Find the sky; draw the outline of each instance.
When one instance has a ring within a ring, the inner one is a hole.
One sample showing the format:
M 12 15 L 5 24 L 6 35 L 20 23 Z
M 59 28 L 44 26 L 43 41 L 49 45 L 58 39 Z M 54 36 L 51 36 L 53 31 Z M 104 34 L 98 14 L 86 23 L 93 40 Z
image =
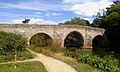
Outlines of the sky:
M 99 10 L 106 9 L 106 7 L 108 7 L 116 0 L 0 0 L 0 23 L 7 23 L 11 24 L 18 23 L 22 23 L 23 20 L 25 20 L 25 18 L 29 18 L 30 20 L 29 24 L 55 24 L 62 23 L 71 19 L 71 18 L 78 17 L 79 17 L 86 20 L 90 21 L 90 23 L 92 22 L 94 18 L 93 16 L 96 15 L 96 14 Z

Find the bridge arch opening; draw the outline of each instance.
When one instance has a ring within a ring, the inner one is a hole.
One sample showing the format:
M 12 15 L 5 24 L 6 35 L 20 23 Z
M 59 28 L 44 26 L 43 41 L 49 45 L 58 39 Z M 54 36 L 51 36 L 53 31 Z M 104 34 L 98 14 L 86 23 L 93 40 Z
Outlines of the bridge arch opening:
M 76 31 L 71 31 L 73 32 L 70 32 L 67 36 L 64 41 L 64 47 L 69 48 L 82 48 L 84 45 L 84 40 L 82 34 Z
M 51 45 L 52 45 L 53 42 L 52 39 L 48 34 L 44 33 L 38 33 L 34 35 L 30 38 L 30 45 L 37 47 L 45 47 Z
M 107 51 L 106 46 L 108 44 L 106 44 L 104 36 L 100 35 L 98 35 L 94 37 L 92 41 L 92 45 L 93 49 L 92 47 L 92 53 L 101 57 L 104 57 L 106 54 L 106 49 Z
M 98 35 L 94 37 L 92 41 L 92 47 L 95 48 L 99 48 L 104 46 L 104 37 L 102 35 Z

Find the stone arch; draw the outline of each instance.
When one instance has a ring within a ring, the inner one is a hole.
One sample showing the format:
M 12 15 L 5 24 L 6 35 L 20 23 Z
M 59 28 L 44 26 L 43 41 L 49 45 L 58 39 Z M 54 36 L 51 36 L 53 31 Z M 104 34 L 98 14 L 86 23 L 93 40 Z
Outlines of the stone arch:
M 47 46 L 53 43 L 52 37 L 46 33 L 40 32 L 41 33 L 37 33 L 32 36 L 29 41 L 29 44 L 32 45 L 36 45 L 37 48 L 38 47 L 42 47 Z M 37 43 L 38 44 L 36 44 L 36 43 Z
M 69 48 L 82 48 L 84 45 L 84 40 L 83 36 L 80 32 L 76 31 L 73 31 L 69 33 L 64 40 L 64 47 Z
M 92 40 L 92 47 L 94 48 L 99 47 L 103 47 L 104 45 L 104 37 L 102 35 L 99 35 L 95 36 Z

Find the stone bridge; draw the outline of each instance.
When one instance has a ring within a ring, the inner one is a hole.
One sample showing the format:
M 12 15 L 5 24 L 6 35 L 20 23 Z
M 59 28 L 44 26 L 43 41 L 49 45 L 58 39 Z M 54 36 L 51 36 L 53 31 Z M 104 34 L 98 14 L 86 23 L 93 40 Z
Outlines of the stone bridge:
M 41 33 L 43 33 L 51 37 L 53 42 L 53 43 L 57 43 L 61 45 L 61 47 L 65 47 L 65 40 L 68 36 L 69 35 L 73 33 L 73 35 L 77 37 L 78 38 L 79 36 L 82 37 L 78 39 L 82 39 L 78 41 L 81 42 L 79 41 L 84 41 L 82 42 L 83 46 L 81 47 L 86 48 L 92 48 L 92 41 L 96 36 L 101 35 L 101 36 L 103 35 L 105 30 L 103 29 L 97 28 L 86 26 L 70 25 L 45 25 L 29 24 L 0 24 L 0 31 L 10 32 L 14 33 L 19 34 L 27 38 L 29 44 L 31 38 L 36 34 Z

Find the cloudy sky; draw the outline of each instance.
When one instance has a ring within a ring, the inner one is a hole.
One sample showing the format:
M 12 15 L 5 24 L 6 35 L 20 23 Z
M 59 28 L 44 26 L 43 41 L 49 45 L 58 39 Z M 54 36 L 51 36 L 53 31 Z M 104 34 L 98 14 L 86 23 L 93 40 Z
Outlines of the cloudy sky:
M 92 22 L 93 16 L 94 15 L 100 10 L 98 9 L 104 9 L 110 5 L 111 5 L 113 1 L 116 1 L 114 0 L 0 0 L 0 23 L 20 23 L 26 18 L 27 18 L 31 19 L 30 23 L 47 24 L 55 24 L 63 22 L 67 20 L 69 20 L 74 17 L 80 17 L 84 19 L 89 20 L 91 22 Z

